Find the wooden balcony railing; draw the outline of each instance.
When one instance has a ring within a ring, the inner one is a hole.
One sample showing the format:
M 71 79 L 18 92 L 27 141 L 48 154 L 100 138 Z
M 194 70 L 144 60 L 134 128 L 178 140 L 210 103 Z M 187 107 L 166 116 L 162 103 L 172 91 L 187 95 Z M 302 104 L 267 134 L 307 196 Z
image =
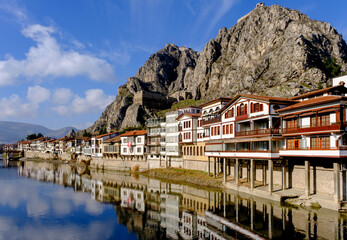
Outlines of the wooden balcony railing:
M 221 120 L 221 116 L 219 115 L 220 116 L 215 116 L 215 117 L 208 119 L 203 119 L 202 121 L 202 125 L 212 124 L 213 123 L 220 122 Z
M 295 133 L 312 132 L 324 131 L 339 130 L 343 129 L 344 124 L 338 123 L 332 123 L 328 125 L 314 126 L 308 125 L 310 126 L 303 126 L 292 128 L 284 128 L 282 132 L 283 132 L 283 134 Z
M 296 147 L 286 147 L 279 149 L 282 150 L 291 150 L 289 151 L 296 150 L 317 150 L 315 151 L 320 150 L 347 150 L 347 146 L 345 145 L 343 146 L 333 147 L 329 146 L 323 147 L 300 147 L 302 146 Z
M 281 133 L 281 129 L 277 128 L 268 128 L 264 129 L 260 129 L 250 130 L 236 132 L 235 135 L 237 137 L 241 136 L 262 135 L 280 134 Z
M 242 114 L 244 115 L 240 115 L 235 117 L 235 121 L 239 121 L 244 120 L 248 118 L 248 114 Z
M 148 141 L 147 144 L 150 145 L 160 145 L 160 141 L 159 140 L 157 141 Z

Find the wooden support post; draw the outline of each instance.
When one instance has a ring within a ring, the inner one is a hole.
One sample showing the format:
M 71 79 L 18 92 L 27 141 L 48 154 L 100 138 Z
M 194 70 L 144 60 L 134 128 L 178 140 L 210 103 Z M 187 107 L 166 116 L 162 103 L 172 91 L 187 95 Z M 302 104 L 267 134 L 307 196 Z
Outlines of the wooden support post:
M 225 184 L 227 179 L 226 168 L 226 158 L 223 158 L 223 178 Z
M 216 157 L 213 157 L 214 161 L 213 174 L 215 179 L 216 175 Z
M 208 169 L 208 176 L 210 176 L 210 157 L 208 157 L 208 167 L 207 165 Z
M 308 196 L 310 195 L 310 162 L 309 160 L 305 160 L 305 195 Z
M 238 184 L 239 182 L 239 160 L 237 159 L 235 159 L 235 183 Z
M 264 187 L 266 183 L 266 164 L 263 160 L 262 171 L 262 181 Z
M 339 202 L 340 200 L 340 163 L 337 162 L 333 164 L 334 166 L 334 198 L 336 202 Z
M 251 159 L 250 162 L 250 186 L 251 190 L 253 190 L 255 186 L 255 163 L 254 159 Z
M 286 184 L 287 186 L 286 181 L 286 161 L 284 158 L 282 161 L 282 190 L 285 190 L 286 188 Z
M 269 159 L 268 162 L 268 190 L 270 194 L 273 192 L 273 160 Z

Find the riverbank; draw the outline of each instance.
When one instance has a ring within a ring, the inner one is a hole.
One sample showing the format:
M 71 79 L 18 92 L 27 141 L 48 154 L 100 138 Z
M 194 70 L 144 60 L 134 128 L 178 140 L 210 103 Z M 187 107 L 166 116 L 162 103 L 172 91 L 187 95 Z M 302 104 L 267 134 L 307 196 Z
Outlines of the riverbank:
M 223 188 L 223 184 L 221 179 L 213 178 L 209 177 L 208 174 L 201 171 L 194 170 L 190 170 L 179 168 L 163 168 L 161 169 L 153 169 L 145 171 L 139 172 L 139 174 L 143 175 L 148 177 L 155 178 L 162 180 L 167 180 L 172 181 L 177 183 L 192 184 L 199 186 L 208 187 L 219 188 L 219 189 Z

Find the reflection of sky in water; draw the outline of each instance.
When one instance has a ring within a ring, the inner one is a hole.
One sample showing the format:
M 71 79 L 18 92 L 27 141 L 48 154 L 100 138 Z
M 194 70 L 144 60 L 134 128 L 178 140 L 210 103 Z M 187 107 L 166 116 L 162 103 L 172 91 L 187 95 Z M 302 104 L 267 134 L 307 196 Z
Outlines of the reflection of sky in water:
M 38 240 L 43 239 L 137 239 L 134 233 L 129 234 L 126 227 L 117 224 L 116 219 L 117 217 L 113 206 L 109 204 L 103 204 L 91 199 L 90 193 L 74 192 L 72 188 L 64 188 L 63 186 L 50 183 L 41 182 L 23 177 L 17 176 L 17 169 L 8 169 L 0 168 L 0 240 L 21 239 L 34 239 Z

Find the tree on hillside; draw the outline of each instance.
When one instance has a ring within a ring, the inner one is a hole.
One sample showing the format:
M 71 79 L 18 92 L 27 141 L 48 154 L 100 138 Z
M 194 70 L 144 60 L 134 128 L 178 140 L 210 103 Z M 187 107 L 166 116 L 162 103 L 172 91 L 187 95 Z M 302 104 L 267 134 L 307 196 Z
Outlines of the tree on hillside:
M 89 137 L 90 138 L 92 136 L 90 132 L 88 132 L 85 130 L 84 129 L 83 136 L 84 137 Z
M 26 139 L 28 140 L 32 140 L 38 138 L 43 137 L 43 135 L 44 134 L 40 133 L 37 134 L 34 133 L 32 134 L 27 135 Z

